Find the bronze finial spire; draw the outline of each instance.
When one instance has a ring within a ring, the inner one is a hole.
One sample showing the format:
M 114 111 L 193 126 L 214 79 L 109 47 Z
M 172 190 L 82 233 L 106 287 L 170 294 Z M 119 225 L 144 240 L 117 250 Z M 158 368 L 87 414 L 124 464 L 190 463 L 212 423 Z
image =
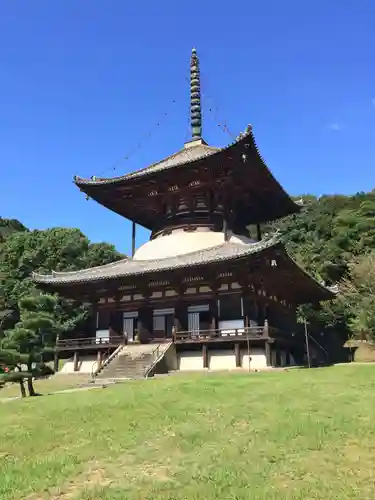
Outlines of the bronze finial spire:
M 195 49 L 193 47 L 190 62 L 190 116 L 192 135 L 193 140 L 202 138 L 202 124 L 201 103 L 200 80 L 199 60 Z

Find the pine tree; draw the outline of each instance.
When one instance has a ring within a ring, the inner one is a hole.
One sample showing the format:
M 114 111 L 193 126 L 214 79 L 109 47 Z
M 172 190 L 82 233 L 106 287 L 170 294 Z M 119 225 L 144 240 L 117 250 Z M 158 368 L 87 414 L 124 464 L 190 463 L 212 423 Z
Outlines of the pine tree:
M 7 366 L 9 372 L 2 375 L 2 379 L 8 382 L 19 381 L 22 396 L 24 396 L 23 385 L 23 380 L 26 378 L 29 396 L 37 396 L 33 384 L 33 378 L 43 373 L 43 354 L 52 350 L 55 343 L 56 336 L 61 326 L 57 319 L 58 300 L 55 296 L 42 294 L 22 298 L 19 304 L 20 320 L 13 329 L 5 331 L 0 352 L 0 363 Z
M 24 384 L 24 380 L 27 378 L 32 377 L 32 374 L 24 371 L 22 365 L 24 358 L 16 351 L 8 349 L 8 350 L 0 348 L 0 388 L 4 386 L 7 383 L 14 383 L 18 382 L 20 386 L 21 397 L 26 397 L 26 392 Z

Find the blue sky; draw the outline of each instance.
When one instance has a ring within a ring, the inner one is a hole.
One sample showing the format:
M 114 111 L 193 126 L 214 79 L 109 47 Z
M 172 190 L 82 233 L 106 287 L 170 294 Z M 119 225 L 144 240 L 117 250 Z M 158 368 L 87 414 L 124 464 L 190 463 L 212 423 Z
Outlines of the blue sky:
M 188 89 L 189 59 L 192 46 L 197 47 L 201 65 L 204 112 L 204 137 L 212 145 L 225 145 L 233 139 L 216 125 L 224 121 L 235 136 L 251 122 L 261 152 L 273 173 L 291 194 L 352 193 L 375 188 L 375 61 L 375 2 L 371 0 L 283 0 L 238 0 L 234 2 L 204 0 L 200 2 L 101 0 L 15 0 L 0 3 L 0 172 L 0 216 L 18 219 L 30 228 L 79 227 L 91 240 L 113 242 L 121 251 L 130 252 L 131 223 L 86 198 L 72 183 L 72 175 L 119 175 L 142 167 L 178 150 L 188 137 Z M 138 244 L 148 239 L 146 231 L 139 231 Z M 119 160 L 133 152 L 127 161 Z

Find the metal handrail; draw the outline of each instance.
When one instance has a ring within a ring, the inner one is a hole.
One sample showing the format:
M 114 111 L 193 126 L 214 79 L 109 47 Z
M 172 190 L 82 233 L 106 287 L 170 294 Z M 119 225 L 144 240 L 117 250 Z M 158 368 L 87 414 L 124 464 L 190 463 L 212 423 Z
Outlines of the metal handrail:
M 172 344 L 172 342 L 167 343 L 169 344 L 158 344 L 155 349 L 151 352 L 151 357 L 152 357 L 151 361 L 147 366 L 144 371 L 144 377 L 147 378 L 149 374 L 152 369 L 164 355 L 165 353 Z M 163 351 L 161 351 L 161 347 L 165 347 Z
M 104 362 L 103 359 L 100 367 L 98 367 L 98 360 L 96 359 L 92 365 L 91 370 L 91 376 L 94 380 L 95 377 L 103 367 Z M 110 351 L 111 350 L 107 350 L 104 355 L 103 357 L 105 357 Z M 95 369 L 94 371 L 94 367 L 97 367 L 96 371 Z
M 144 371 L 144 376 L 146 379 L 150 370 L 151 370 L 155 363 L 156 359 L 158 359 L 160 354 L 160 344 L 158 344 L 156 348 L 152 351 L 151 356 L 151 361 L 146 367 Z
M 94 370 L 94 367 L 97 366 L 98 362 L 99 361 L 95 360 L 91 368 L 91 378 L 94 379 L 98 372 L 98 370 Z
M 92 369 L 92 374 L 91 372 L 92 378 L 95 378 L 98 374 L 101 371 L 114 359 L 116 358 L 121 351 L 123 349 L 124 345 L 119 345 L 112 354 L 111 354 L 105 359 L 102 362 L 100 369 L 98 369 L 95 373 L 93 370 L 94 365 L 97 364 L 97 359 L 94 363 Z
M 309 333 L 308 334 L 309 338 L 314 341 L 317 346 L 318 344 L 318 347 L 324 351 L 326 356 L 327 356 L 327 360 L 329 357 L 329 352 Z

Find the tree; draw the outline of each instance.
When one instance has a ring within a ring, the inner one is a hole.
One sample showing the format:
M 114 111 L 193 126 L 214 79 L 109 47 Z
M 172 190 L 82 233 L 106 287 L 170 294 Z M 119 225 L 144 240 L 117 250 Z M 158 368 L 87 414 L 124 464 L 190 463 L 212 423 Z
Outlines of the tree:
M 4 386 L 7 382 L 18 382 L 20 387 L 21 397 L 26 397 L 26 392 L 24 384 L 24 379 L 33 375 L 24 371 L 22 366 L 23 358 L 18 352 L 13 350 L 0 348 L 0 388 Z
M 340 294 L 336 300 L 339 303 L 348 311 L 348 324 L 354 336 L 360 340 L 369 340 L 375 343 L 375 250 L 369 254 L 358 257 L 349 264 L 349 275 L 340 283 Z
M 8 381 L 12 381 L 19 380 L 22 394 L 23 396 L 22 384 L 22 380 L 26 378 L 28 388 L 29 396 L 37 396 L 33 384 L 33 377 L 41 375 L 43 366 L 43 354 L 54 349 L 56 336 L 64 326 L 58 319 L 58 298 L 51 295 L 41 294 L 22 298 L 19 304 L 20 320 L 13 329 L 5 331 L 0 356 L 3 360 L 3 364 L 7 364 L 10 369 L 10 373 L 6 376 Z
M 27 231 L 27 229 L 22 223 L 15 219 L 7 219 L 0 217 L 0 243 L 6 239 L 9 235 L 14 233 L 16 232 Z
M 353 196 L 344 196 L 340 195 L 315 197 L 310 195 L 303 196 L 303 206 L 300 213 L 263 226 L 263 232 L 273 232 L 277 229 L 289 252 L 299 265 L 312 275 L 315 279 L 328 285 L 336 284 L 348 278 L 350 271 L 350 265 L 353 259 L 369 253 L 375 246 L 375 190 L 369 193 L 358 193 Z M 337 334 L 344 343 L 350 333 L 352 325 L 349 321 L 349 310 L 341 300 L 336 300 L 324 303 L 319 307 L 309 308 L 306 317 L 311 325 L 315 325 L 323 331 Z
M 21 299 L 37 293 L 37 289 L 31 277 L 32 272 L 49 273 L 53 271 L 72 271 L 105 264 L 121 259 L 123 255 L 116 251 L 115 246 L 104 243 L 91 244 L 87 238 L 77 229 L 54 228 L 42 231 L 15 230 L 7 233 L 6 237 L 0 243 L 0 298 L 0 315 L 7 314 L 7 328 L 13 326 L 19 319 L 19 310 L 18 305 Z M 80 303 L 59 298 L 59 307 L 67 323 L 68 319 L 72 329 L 86 318 L 87 312 Z M 18 221 L 13 225 L 18 228 Z

